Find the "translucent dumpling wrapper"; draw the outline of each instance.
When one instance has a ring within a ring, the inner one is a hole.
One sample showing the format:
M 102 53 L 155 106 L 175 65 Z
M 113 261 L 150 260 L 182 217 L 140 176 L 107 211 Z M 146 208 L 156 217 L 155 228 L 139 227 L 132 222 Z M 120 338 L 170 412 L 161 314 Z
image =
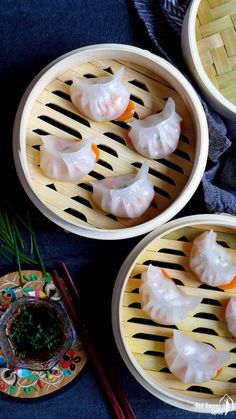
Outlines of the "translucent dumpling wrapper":
M 141 306 L 146 315 L 154 321 L 160 324 L 167 325 L 172 325 L 177 323 L 185 317 L 187 313 L 195 308 L 201 302 L 202 298 L 197 296 L 189 296 L 178 288 L 173 281 L 164 274 L 163 270 L 156 266 L 149 265 L 148 270 L 141 275 L 141 285 L 139 289 L 139 292 L 141 300 Z
M 76 181 L 85 176 L 91 171 L 93 170 L 96 159 L 96 154 L 93 147 L 94 138 L 79 141 L 67 140 L 51 135 L 41 136 L 43 144 L 40 148 L 40 167 L 49 178 L 56 179 L 62 181 Z
M 117 176 L 106 178 L 100 181 L 92 182 L 93 188 L 93 200 L 106 212 L 112 214 L 118 217 L 129 218 L 133 218 L 141 216 L 148 208 L 154 196 L 154 186 L 148 176 L 148 164 L 144 163 L 137 174 L 132 174 Z
M 130 93 L 128 89 L 122 80 L 124 72 L 124 67 L 122 67 L 115 73 L 117 74 L 107 77 L 100 77 L 89 79 L 80 79 L 74 78 L 70 89 L 70 93 L 72 102 L 82 114 L 95 121 L 109 121 L 117 118 L 124 113 L 129 103 Z
M 231 334 L 236 338 L 236 297 L 231 297 L 231 298 L 226 308 L 225 315 L 227 326 Z
M 173 337 L 169 338 L 165 341 L 165 359 L 168 367 L 171 372 L 184 383 L 202 383 L 211 380 L 222 366 L 230 360 L 231 355 L 225 352 L 216 350 L 210 345 L 197 341 L 183 333 L 177 330 L 174 330 Z
M 230 283 L 236 274 L 236 264 L 226 249 L 216 242 L 217 235 L 212 229 L 211 231 L 203 233 L 194 240 L 193 243 L 190 255 L 190 260 L 189 264 L 191 269 L 198 277 L 200 281 L 214 287 L 221 285 Z
M 154 159 L 164 158 L 176 150 L 179 139 L 181 128 L 180 124 L 182 119 L 175 111 L 175 102 L 169 97 L 164 108 L 160 113 L 149 116 L 143 119 L 127 123 L 131 128 L 128 134 L 131 141 L 135 149 L 144 156 Z

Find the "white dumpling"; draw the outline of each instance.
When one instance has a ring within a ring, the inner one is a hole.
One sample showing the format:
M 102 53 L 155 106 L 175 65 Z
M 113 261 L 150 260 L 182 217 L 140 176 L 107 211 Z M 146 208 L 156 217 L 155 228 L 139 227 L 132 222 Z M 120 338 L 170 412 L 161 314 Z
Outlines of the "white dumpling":
M 235 337 L 236 337 L 236 297 L 231 297 L 231 298 L 228 304 L 227 305 L 225 313 L 226 323 L 227 321 L 227 326 L 231 334 Z
M 128 123 L 131 128 L 128 134 L 131 141 L 135 149 L 144 156 L 154 159 L 158 159 L 163 158 L 175 151 L 179 140 L 181 128 L 180 123 L 182 119 L 175 111 L 175 102 L 169 97 L 164 108 L 160 113 L 149 116 L 144 119 L 138 120 Z
M 56 136 L 51 135 L 41 136 L 43 144 L 40 148 L 40 167 L 48 177 L 62 181 L 76 181 L 85 176 L 91 171 L 93 170 L 96 159 L 96 154 L 92 148 L 93 138 L 85 140 L 78 141 L 66 140 Z
M 223 364 L 229 361 L 231 356 L 229 353 L 221 351 L 217 351 L 210 345 L 197 341 L 183 333 L 177 330 L 174 330 L 173 337 L 169 338 L 165 341 L 165 359 L 168 367 L 171 372 L 182 381 L 185 383 L 200 383 L 208 381 L 214 377 Z
M 104 211 L 112 214 L 118 217 L 133 218 L 141 216 L 149 206 L 154 196 L 154 186 L 148 176 L 148 171 L 149 169 L 147 163 L 145 162 L 137 174 L 133 174 L 117 176 L 106 178 L 100 181 L 92 182 L 93 188 L 93 199 Z
M 194 240 L 192 246 L 189 265 L 192 270 L 198 277 L 200 281 L 214 287 L 221 285 L 230 283 L 236 274 L 236 265 L 227 251 L 223 246 L 219 245 L 216 241 L 217 234 L 212 230 L 211 231 L 203 233 Z
M 189 296 L 179 289 L 172 280 L 167 278 L 159 267 L 149 265 L 148 270 L 141 275 L 141 285 L 139 289 L 139 292 L 141 300 L 141 306 L 146 315 L 159 324 L 168 325 L 176 324 L 186 316 L 188 312 L 194 309 L 201 302 L 202 298 L 197 296 Z
M 126 109 L 128 105 L 130 97 L 130 92 L 123 82 L 122 79 L 124 71 L 124 67 L 121 67 L 114 75 L 106 77 L 100 77 L 89 79 L 80 79 L 74 78 L 70 90 L 72 103 L 78 108 L 81 113 L 95 121 L 109 121 L 118 118 Z

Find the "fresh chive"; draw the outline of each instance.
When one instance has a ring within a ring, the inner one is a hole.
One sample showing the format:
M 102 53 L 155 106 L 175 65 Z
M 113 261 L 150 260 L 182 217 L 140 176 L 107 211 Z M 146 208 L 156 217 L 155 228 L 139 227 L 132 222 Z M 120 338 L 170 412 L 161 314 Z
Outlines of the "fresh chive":
M 30 231 L 30 254 L 33 254 L 34 247 L 33 236 L 33 235 Z M 27 212 L 27 216 L 29 228 L 31 229 L 31 222 L 29 214 L 29 212 Z
M 2 240 L 8 243 L 8 244 L 12 244 L 11 243 L 8 236 L 7 237 L 7 233 L 3 230 L 2 230 L 0 226 L 0 240 Z
M 34 264 L 38 262 L 31 258 L 30 258 L 20 251 L 18 249 L 19 256 L 20 258 L 23 262 L 32 263 Z M 9 253 L 13 255 L 15 255 L 16 251 L 15 253 L 15 246 L 13 249 L 9 247 L 8 246 L 3 244 L 2 247 L 2 249 L 4 249 Z
M 5 219 L 0 211 L 0 233 L 3 237 L 3 240 L 8 242 L 10 245 L 11 241 L 11 237 L 10 239 L 9 236 L 6 226 Z
M 31 258 L 27 256 L 23 253 L 20 250 L 19 252 L 19 256 L 22 261 L 31 264 L 29 263 L 36 264 L 37 264 L 37 261 L 36 260 Z
M 12 213 L 16 216 L 16 217 L 29 232 L 31 234 L 33 234 L 33 232 L 30 226 L 30 225 L 27 224 L 17 212 L 16 212 L 14 208 L 11 208 Z
M 6 212 L 5 215 L 6 228 L 9 234 L 9 236 L 12 242 L 14 242 L 14 239 L 11 225 L 9 219 L 8 215 Z
M 20 277 L 20 284 L 23 281 L 21 263 L 34 264 L 39 264 L 41 268 L 43 275 L 46 276 L 47 272 L 39 249 L 34 228 L 32 225 L 29 214 L 27 214 L 27 222 L 25 222 L 19 214 L 6 202 L 6 206 L 9 210 L 8 214 L 6 211 L 0 211 L 0 255 L 4 258 L 9 262 L 12 263 L 13 261 L 12 257 L 14 256 L 18 265 Z M 24 240 L 22 236 L 21 232 L 22 226 L 26 229 L 29 235 L 29 246 L 28 255 L 27 253 Z
M 14 218 L 12 218 L 12 223 L 15 230 L 16 235 L 19 241 L 21 248 L 22 249 L 24 249 L 24 243 L 23 238 L 22 238 L 18 227 L 16 222 Z
M 9 262 L 10 263 L 12 263 L 12 259 L 5 253 L 0 249 L 0 253 L 3 257 L 3 258 Z
M 36 255 L 37 255 L 39 263 L 40 264 L 43 275 L 44 276 L 45 276 L 47 272 L 45 266 L 45 265 L 41 256 L 37 242 L 35 232 L 33 229 L 33 241 Z
M 19 274 L 20 284 L 22 287 L 23 281 L 21 266 L 19 255 L 16 239 L 15 232 L 13 229 L 13 239 L 15 244 L 15 248 L 16 256 L 18 266 Z

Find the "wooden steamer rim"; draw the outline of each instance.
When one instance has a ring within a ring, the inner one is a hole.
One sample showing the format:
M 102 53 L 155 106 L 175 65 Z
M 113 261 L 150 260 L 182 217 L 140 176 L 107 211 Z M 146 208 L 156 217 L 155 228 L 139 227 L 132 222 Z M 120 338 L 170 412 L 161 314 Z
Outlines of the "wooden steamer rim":
M 155 396 L 164 401 L 174 406 L 190 411 L 202 413 L 213 413 L 212 408 L 216 403 L 218 407 L 219 399 L 227 393 L 232 399 L 234 403 L 230 410 L 236 410 L 236 390 L 233 396 L 226 391 L 227 380 L 224 384 L 221 395 L 213 393 L 215 397 L 206 395 L 208 393 L 192 391 L 188 395 L 188 390 L 171 388 L 174 376 L 171 374 L 165 374 L 171 377 L 168 387 L 168 377 L 165 380 L 166 385 L 162 384 L 162 379 L 154 379 L 155 374 L 148 374 L 148 368 L 142 367 L 142 357 L 145 356 L 145 351 L 141 348 L 148 342 L 143 340 L 144 338 L 134 338 L 138 329 L 142 330 L 142 334 L 148 333 L 148 328 L 161 329 L 157 326 L 148 326 L 145 331 L 145 320 L 142 324 L 142 318 L 147 319 L 141 309 L 131 307 L 136 300 L 137 292 L 132 288 L 138 288 L 137 283 L 133 287 L 128 283 L 135 280 L 132 271 L 135 273 L 140 270 L 140 265 L 145 259 L 146 253 L 152 249 L 152 253 L 163 255 L 163 260 L 168 257 L 168 261 L 173 262 L 179 256 L 159 252 L 158 241 L 163 240 L 164 247 L 168 247 L 166 236 L 173 234 L 178 238 L 178 232 L 182 233 L 183 228 L 193 229 L 195 225 L 199 235 L 201 232 L 201 227 L 204 229 L 213 229 L 224 236 L 232 236 L 232 230 L 236 229 L 235 217 L 225 214 L 213 215 L 205 214 L 203 215 L 195 215 L 174 220 L 150 233 L 132 250 L 123 263 L 118 273 L 113 291 L 112 302 L 112 324 L 114 337 L 119 351 L 127 367 L 139 383 L 147 390 Z M 201 338 L 208 340 L 213 339 L 221 338 L 221 336 L 213 336 L 202 333 Z M 234 294 L 222 291 L 217 293 L 222 296 L 226 294 L 228 298 Z M 199 292 L 214 293 L 215 291 L 210 291 L 202 286 Z M 189 244 L 182 241 L 173 241 L 174 245 L 172 249 L 177 248 L 174 243 L 179 243 L 184 245 Z M 133 310 L 133 314 L 126 318 L 125 310 Z M 128 321 L 133 317 L 140 318 L 138 323 Z M 158 366 L 158 354 L 154 357 L 154 353 L 149 356 L 155 359 L 155 362 Z M 137 345 L 136 350 L 133 352 L 129 345 L 133 345 Z M 127 306 L 128 297 L 130 296 L 132 304 Z M 207 320 L 195 319 L 203 322 L 202 326 L 206 325 Z M 180 383 L 180 387 L 184 387 L 182 382 L 176 378 L 175 381 Z M 218 409 L 223 408 L 221 413 L 225 413 L 224 404 Z M 138 351 L 138 341 L 140 341 L 140 354 Z M 169 326 L 164 327 L 164 334 L 159 336 L 165 336 L 165 331 Z M 234 240 L 234 247 L 236 250 L 236 237 Z M 234 345 L 236 349 L 236 340 L 232 337 L 231 340 L 235 340 Z M 149 350 L 155 350 L 151 344 Z M 229 387 L 234 386 L 236 384 L 229 383 Z M 151 333 L 149 329 L 150 334 L 154 334 L 154 329 Z M 170 243 L 174 239 L 170 237 Z M 150 337 L 146 338 L 153 342 Z M 127 331 L 130 326 L 130 333 Z M 183 273 L 179 271 L 180 276 Z M 194 333 L 188 331 L 188 334 Z M 171 334 L 166 333 L 168 337 Z M 188 322 L 192 319 L 189 317 Z M 136 340 L 133 344 L 132 340 Z M 219 381 L 219 385 L 223 382 Z M 134 357 L 138 355 L 137 359 Z
M 236 119 L 236 106 L 221 93 L 213 83 L 206 73 L 203 63 L 202 63 L 198 49 L 196 35 L 196 21 L 201 0 L 192 0 L 188 8 L 184 18 L 181 34 L 182 53 L 192 73 L 206 97 L 209 103 L 222 115 L 227 118 L 234 120 Z
M 13 138 L 13 153 L 16 170 L 21 183 L 27 194 L 36 207 L 49 219 L 66 230 L 82 236 L 99 239 L 120 239 L 137 236 L 148 232 L 167 221 L 183 208 L 192 196 L 201 180 L 205 167 L 208 151 L 208 130 L 206 118 L 200 101 L 196 93 L 190 84 L 176 68 L 163 59 L 147 51 L 131 46 L 115 44 L 102 44 L 81 48 L 68 53 L 57 59 L 40 72 L 27 88 L 18 107 L 14 123 Z M 97 228 L 83 222 L 79 223 L 63 218 L 40 198 L 37 191 L 33 185 L 27 162 L 26 137 L 29 119 L 31 115 L 32 108 L 40 93 L 59 75 L 75 66 L 97 60 L 126 60 L 143 67 L 161 77 L 174 88 L 190 110 L 194 125 L 196 141 L 195 155 L 191 172 L 189 178 L 177 197 L 165 210 L 150 220 L 137 225 L 118 229 L 110 228 Z

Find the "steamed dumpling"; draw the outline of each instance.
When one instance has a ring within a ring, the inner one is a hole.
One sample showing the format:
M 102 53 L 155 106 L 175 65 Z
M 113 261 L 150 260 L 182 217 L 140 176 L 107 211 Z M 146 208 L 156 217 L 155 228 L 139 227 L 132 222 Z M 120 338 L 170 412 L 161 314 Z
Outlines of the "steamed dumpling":
M 96 121 L 109 121 L 117 118 L 124 113 L 128 105 L 130 97 L 130 92 L 123 82 L 122 79 L 124 71 L 124 67 L 122 67 L 115 73 L 117 74 L 107 77 L 101 77 L 89 79 L 80 79 L 74 78 L 70 90 L 72 103 L 77 107 L 82 114 Z
M 66 140 L 56 136 L 51 135 L 41 136 L 43 144 L 40 148 L 40 167 L 48 177 L 62 181 L 76 181 L 85 176 L 91 171 L 93 170 L 96 159 L 96 154 L 93 148 L 93 138 L 85 140 L 77 141 Z
M 148 270 L 141 275 L 141 285 L 139 290 L 141 301 L 141 306 L 146 315 L 159 324 L 168 325 L 176 324 L 186 316 L 188 312 L 192 310 L 201 302 L 202 298 L 197 296 L 189 296 L 179 289 L 172 280 L 168 279 L 160 268 L 155 266 L 149 265 Z
M 226 323 L 227 321 L 227 326 L 231 334 L 235 337 L 236 337 L 236 297 L 232 297 L 227 305 L 225 313 Z
M 173 337 L 169 338 L 165 341 L 165 359 L 169 369 L 175 376 L 185 383 L 200 383 L 205 382 L 213 378 L 224 364 L 230 360 L 230 354 L 222 351 L 217 351 L 210 345 L 197 341 L 183 333 L 177 330 L 174 330 Z
M 145 119 L 138 120 L 128 123 L 131 128 L 128 135 L 135 149 L 141 154 L 146 157 L 157 159 L 163 158 L 175 151 L 179 140 L 181 128 L 179 123 L 183 120 L 175 111 L 175 102 L 169 97 L 164 108 L 160 113 L 146 117 Z
M 193 243 L 190 255 L 190 267 L 192 270 L 198 277 L 200 281 L 214 287 L 221 285 L 230 283 L 236 274 L 236 265 L 233 261 L 231 257 L 225 248 L 217 243 L 216 240 L 217 235 L 212 229 L 211 231 L 203 233 L 194 240 Z
M 106 178 L 100 181 L 92 182 L 93 188 L 93 199 L 104 211 L 112 214 L 118 217 L 133 218 L 141 216 L 148 208 L 154 196 L 154 186 L 148 176 L 148 171 L 149 169 L 147 163 L 144 163 L 137 174 L 133 174 L 117 176 Z

